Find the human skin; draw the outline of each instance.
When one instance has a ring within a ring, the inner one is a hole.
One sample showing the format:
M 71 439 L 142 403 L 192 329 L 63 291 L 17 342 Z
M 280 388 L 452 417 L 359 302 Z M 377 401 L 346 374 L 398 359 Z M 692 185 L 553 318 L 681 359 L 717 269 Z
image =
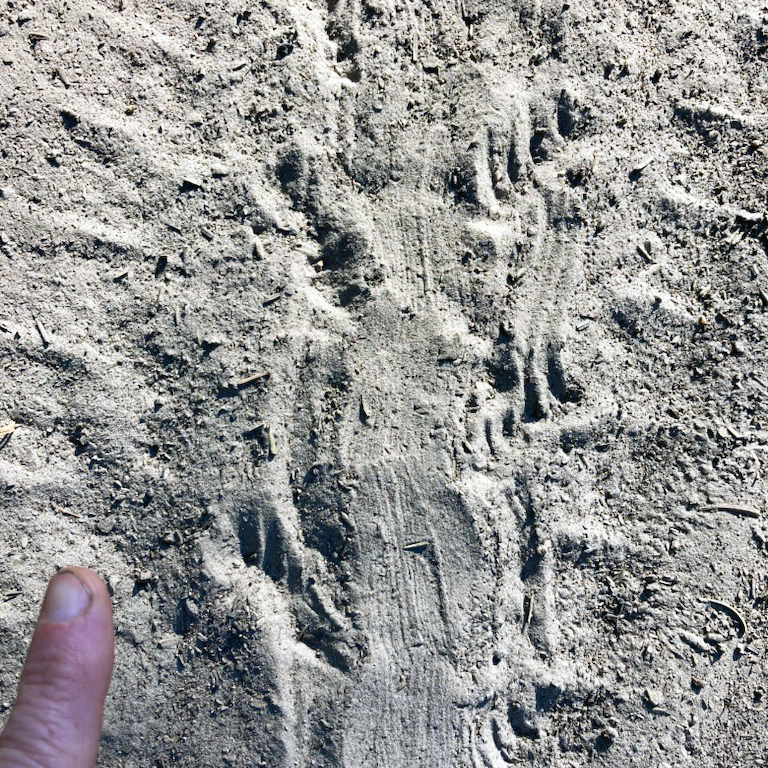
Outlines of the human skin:
M 93 768 L 96 762 L 102 725 L 104 703 L 111 679 L 114 655 L 114 638 L 111 601 L 104 583 L 96 573 L 85 568 L 73 567 L 61 570 L 51 579 L 21 674 L 16 701 L 0 738 L 0 767 L 5 768 Z

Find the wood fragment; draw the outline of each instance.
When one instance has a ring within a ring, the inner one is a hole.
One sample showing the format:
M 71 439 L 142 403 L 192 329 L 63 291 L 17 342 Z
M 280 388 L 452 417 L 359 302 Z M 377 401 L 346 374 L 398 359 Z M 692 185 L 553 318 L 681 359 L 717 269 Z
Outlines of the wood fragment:
M 430 544 L 429 540 L 420 540 L 422 541 L 417 541 L 406 544 L 403 547 L 404 550 L 410 552 L 421 552 L 428 548 Z
M 145 570 L 138 570 L 133 573 L 136 584 L 142 585 L 149 584 L 156 581 L 156 577 L 151 571 Z
M 522 632 L 525 633 L 530 625 L 532 619 L 534 607 L 534 593 L 529 594 L 531 595 L 525 594 L 523 602 L 523 617 Z
M 655 709 L 661 707 L 665 702 L 665 698 L 662 692 L 654 688 L 646 687 L 643 692 L 643 699 Z
M 361 422 L 368 423 L 370 419 L 371 413 L 370 409 L 365 399 L 364 395 L 360 394 L 360 398 L 359 413 Z
M 161 543 L 168 546 L 179 545 L 183 543 L 183 538 L 181 534 L 178 530 L 169 530 L 164 533 L 160 538 Z
M 278 455 L 277 444 L 273 429 L 272 427 L 268 427 L 269 459 Z
M 638 254 L 648 263 L 653 265 L 654 261 L 650 254 L 646 250 L 643 246 L 638 244 L 636 247 Z
M 62 72 L 61 68 L 58 68 L 55 73 L 59 79 L 66 88 L 71 88 L 72 83 L 68 77 Z
M 738 625 L 738 636 L 741 637 L 745 635 L 747 631 L 747 625 L 746 621 L 735 607 L 721 601 L 708 597 L 703 597 L 701 600 L 708 603 L 715 608 L 721 610 L 731 616 Z
M 264 370 L 256 373 L 251 374 L 239 379 L 235 382 L 237 389 L 241 389 L 261 379 L 267 378 L 271 377 L 271 371 Z
M 679 632 L 680 639 L 694 650 L 701 653 L 710 653 L 711 650 L 703 638 L 691 632 L 683 630 Z
M 252 244 L 252 256 L 257 260 L 261 261 L 265 259 L 266 254 L 262 243 L 258 237 L 254 236 L 254 240 Z
M 38 331 L 45 347 L 49 346 L 51 342 L 46 330 L 41 320 L 35 315 L 33 315 Z
M 12 434 L 13 434 L 16 429 L 19 425 L 13 421 L 11 421 L 5 424 L 0 425 L 0 438 L 3 438 Z
M 654 160 L 654 156 L 650 154 L 643 158 L 636 161 L 631 169 L 633 173 L 639 173 L 646 169 Z
M 58 513 L 80 520 L 82 519 L 79 514 L 65 508 L 59 506 L 55 504 L 52 504 L 53 509 Z
M 718 503 L 699 508 L 704 512 L 720 511 L 752 518 L 761 518 L 761 511 L 754 507 L 731 503 Z
M 263 423 L 259 423 L 250 429 L 243 432 L 242 435 L 244 439 L 249 440 L 259 440 L 263 434 L 265 426 Z
M 763 215 L 760 213 L 754 212 L 744 209 L 740 209 L 735 212 L 735 217 L 736 223 L 740 226 L 749 225 L 754 226 L 760 223 L 763 219 Z

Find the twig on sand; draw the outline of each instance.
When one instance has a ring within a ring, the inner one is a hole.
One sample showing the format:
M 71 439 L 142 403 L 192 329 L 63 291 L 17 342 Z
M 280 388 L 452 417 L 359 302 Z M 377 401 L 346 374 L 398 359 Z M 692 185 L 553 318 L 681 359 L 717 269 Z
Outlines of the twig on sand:
M 49 346 L 51 342 L 47 332 L 41 320 L 35 315 L 33 315 L 38 331 L 45 347 Z
M 11 421 L 5 424 L 0 425 L 0 440 L 8 436 L 12 435 L 18 426 L 17 422 Z
M 248 375 L 236 381 L 236 388 L 241 389 L 261 379 L 268 378 L 271 376 L 271 372 L 266 370 Z
M 702 597 L 701 600 L 708 603 L 713 607 L 721 610 L 731 616 L 737 624 L 739 629 L 738 634 L 740 638 L 745 635 L 747 631 L 747 625 L 746 621 L 742 616 L 737 609 L 730 605 L 721 601 L 708 597 Z
M 402 549 L 409 552 L 421 552 L 425 550 L 429 547 L 430 543 L 428 540 L 422 540 L 405 544 Z
M 718 503 L 712 505 L 701 507 L 701 511 L 708 512 L 717 511 L 721 511 L 752 518 L 761 518 L 761 511 L 753 507 L 739 504 L 729 503 Z

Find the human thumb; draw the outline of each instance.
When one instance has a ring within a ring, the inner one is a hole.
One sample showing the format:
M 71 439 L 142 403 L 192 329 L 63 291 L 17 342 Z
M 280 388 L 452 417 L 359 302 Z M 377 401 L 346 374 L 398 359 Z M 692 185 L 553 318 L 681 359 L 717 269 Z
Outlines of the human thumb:
M 95 766 L 101 732 L 104 702 L 111 678 L 114 650 L 111 602 L 105 585 L 98 575 L 88 569 L 73 567 L 58 572 L 50 582 L 22 672 L 15 704 L 0 738 L 0 767 L 5 768 L 91 768 Z

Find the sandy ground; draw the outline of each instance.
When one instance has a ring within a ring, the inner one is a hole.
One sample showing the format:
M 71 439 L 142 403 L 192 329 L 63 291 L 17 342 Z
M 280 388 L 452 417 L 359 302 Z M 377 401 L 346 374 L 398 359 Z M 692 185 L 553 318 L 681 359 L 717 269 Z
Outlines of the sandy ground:
M 114 595 L 118 665 L 108 706 L 101 765 L 111 768 L 329 767 L 678 766 L 765 765 L 768 607 L 768 530 L 763 520 L 768 432 L 767 9 L 741 0 L 591 0 L 557 3 L 541 0 L 310 0 L 146 0 L 2 0 L 0 14 L 0 633 L 4 655 L 0 702 L 7 712 L 44 585 L 56 566 L 79 563 L 102 572 Z

